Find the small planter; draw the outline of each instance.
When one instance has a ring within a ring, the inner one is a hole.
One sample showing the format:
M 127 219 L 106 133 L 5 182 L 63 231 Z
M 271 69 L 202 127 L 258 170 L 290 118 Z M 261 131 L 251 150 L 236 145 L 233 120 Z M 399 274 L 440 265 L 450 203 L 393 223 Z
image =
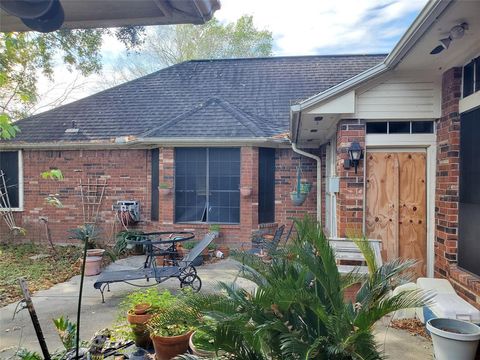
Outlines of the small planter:
M 299 193 L 295 191 L 293 192 L 291 192 L 290 195 L 292 202 L 294 206 L 301 206 L 305 201 L 308 194 L 306 193 Z
M 146 324 L 151 318 L 153 315 L 147 312 L 151 309 L 149 304 L 138 304 L 133 309 L 128 312 L 127 316 L 127 320 L 131 326 L 134 334 L 135 340 L 135 345 L 140 348 L 147 349 L 151 347 L 152 343 L 149 332 L 146 326 Z
M 480 327 L 472 323 L 454 319 L 438 318 L 428 320 L 426 328 L 431 333 L 436 360 L 474 360 L 476 352 L 480 338 Z
M 88 256 L 86 257 L 85 270 L 85 276 L 92 276 L 100 274 L 101 270 L 102 257 L 100 256 Z
M 159 188 L 159 194 L 162 196 L 167 196 L 171 194 L 172 190 L 172 188 Z
M 201 349 L 195 346 L 194 341 L 194 337 L 196 332 L 193 332 L 189 340 L 189 346 L 193 354 L 194 355 L 209 359 L 215 358 L 216 354 L 214 351 L 209 351 Z
M 151 337 L 155 351 L 155 356 L 156 360 L 169 360 L 173 358 L 178 355 L 184 354 L 188 349 L 190 336 L 191 338 L 192 331 L 185 334 L 177 336 L 171 336 L 169 337 L 165 336 L 151 335 Z
M 88 249 L 87 252 L 87 257 L 93 256 L 98 257 L 104 256 L 103 255 L 105 251 L 104 249 Z
M 252 192 L 252 187 L 248 187 L 246 186 L 244 187 L 240 187 L 240 192 L 241 196 L 245 198 L 251 196 Z
M 224 245 L 222 245 L 220 246 L 216 249 L 222 253 L 224 258 L 227 258 L 229 255 L 229 247 Z

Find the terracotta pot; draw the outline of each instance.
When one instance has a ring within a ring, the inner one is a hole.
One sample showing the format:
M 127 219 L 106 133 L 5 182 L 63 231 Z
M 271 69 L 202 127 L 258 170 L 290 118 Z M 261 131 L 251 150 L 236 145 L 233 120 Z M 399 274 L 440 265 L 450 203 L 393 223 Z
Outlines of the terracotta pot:
M 242 197 L 249 197 L 252 193 L 252 188 L 250 187 L 241 187 L 240 189 L 240 193 Z
M 101 267 L 102 257 L 100 256 L 88 256 L 86 257 L 85 270 L 85 276 L 91 276 L 98 275 L 101 271 Z
M 104 249 L 88 249 L 87 252 L 87 256 L 103 256 L 103 255 L 105 251 Z
M 129 311 L 127 315 L 127 320 L 131 326 L 134 334 L 135 340 L 135 346 L 142 348 L 147 349 L 151 347 L 152 343 L 149 332 L 145 324 L 151 319 L 153 315 L 147 312 L 150 308 L 150 304 L 140 304 L 136 305 L 134 309 Z
M 217 250 L 223 253 L 223 257 L 226 258 L 229 256 L 229 247 L 227 246 L 219 246 Z
M 169 360 L 173 358 L 178 355 L 184 354 L 188 350 L 190 337 L 193 331 L 187 333 L 182 335 L 169 337 L 163 336 L 151 335 L 151 337 L 155 351 L 156 360 Z
M 159 191 L 160 195 L 165 196 L 169 195 L 171 193 L 172 189 L 170 188 L 159 188 Z
M 156 265 L 159 266 L 164 266 L 165 264 L 165 256 L 157 256 L 155 257 Z

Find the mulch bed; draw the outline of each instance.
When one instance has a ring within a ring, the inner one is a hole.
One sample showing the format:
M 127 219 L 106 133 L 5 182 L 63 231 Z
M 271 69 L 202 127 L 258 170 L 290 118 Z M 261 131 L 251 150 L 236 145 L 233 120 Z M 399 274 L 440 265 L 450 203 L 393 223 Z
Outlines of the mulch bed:
M 23 277 L 27 280 L 28 288 L 32 293 L 39 290 L 47 289 L 56 284 L 66 281 L 75 275 L 79 274 L 78 260 L 81 254 L 81 248 L 74 246 L 55 246 L 56 254 L 50 247 L 45 245 L 25 244 L 0 244 L 0 306 L 4 306 L 17 301 L 22 298 L 21 290 L 18 284 L 18 278 Z M 41 255 L 40 257 L 31 259 L 37 255 Z
M 393 320 L 390 325 L 393 328 L 404 330 L 405 330 L 414 335 L 423 337 L 430 340 L 431 338 L 429 334 L 428 334 L 424 324 L 422 324 L 420 320 L 416 319 L 404 319 L 400 320 Z

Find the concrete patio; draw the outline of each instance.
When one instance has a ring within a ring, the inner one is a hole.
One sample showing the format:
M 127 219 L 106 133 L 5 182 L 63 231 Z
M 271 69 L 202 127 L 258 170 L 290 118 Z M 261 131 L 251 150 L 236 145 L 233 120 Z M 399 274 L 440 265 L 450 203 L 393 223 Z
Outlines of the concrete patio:
M 66 282 L 58 284 L 47 290 L 37 292 L 33 296 L 33 302 L 43 330 L 50 352 L 62 346 L 51 320 L 64 314 L 74 321 L 76 317 L 77 297 L 80 277 L 76 276 Z M 93 288 L 96 277 L 85 277 L 82 311 L 81 334 L 81 339 L 89 339 L 95 331 L 112 325 L 117 316 L 117 306 L 126 294 L 139 289 L 128 284 L 118 283 L 110 285 L 111 291 L 105 293 L 105 303 L 102 303 L 99 291 Z M 19 346 L 32 350 L 41 351 L 27 310 L 23 310 L 12 319 L 16 304 L 11 304 L 0 309 L 0 359 L 7 359 L 11 358 Z M 419 359 L 433 359 L 431 342 L 417 336 L 413 336 L 406 332 L 386 327 L 386 325 L 379 323 L 376 330 L 377 341 L 390 359 L 412 360 Z M 214 291 L 217 281 L 233 281 L 238 272 L 238 263 L 230 258 L 215 263 L 202 266 L 197 270 L 203 282 L 202 291 Z M 118 270 L 132 268 L 137 268 L 141 266 L 144 258 L 139 256 L 120 260 L 108 266 L 106 270 Z M 162 288 L 178 291 L 178 279 L 172 279 L 160 284 Z M 238 278 L 237 283 L 243 287 L 252 287 L 252 283 Z M 135 281 L 139 285 L 149 285 L 144 281 Z

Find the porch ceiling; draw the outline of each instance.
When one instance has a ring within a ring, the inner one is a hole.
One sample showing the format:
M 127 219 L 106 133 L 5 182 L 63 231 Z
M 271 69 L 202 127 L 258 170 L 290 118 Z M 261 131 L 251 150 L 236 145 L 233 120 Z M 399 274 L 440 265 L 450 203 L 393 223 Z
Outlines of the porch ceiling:
M 82 1 L 76 0 L 60 0 L 65 14 L 65 20 L 62 27 L 71 29 L 84 28 L 116 27 L 134 25 L 157 25 L 187 23 L 201 24 L 207 21 L 212 17 L 214 12 L 220 8 L 220 4 L 218 0 L 121 0 Z M 3 10 L 0 10 L 0 31 L 4 32 L 19 31 L 29 31 L 30 29 L 17 17 L 9 14 Z M 14 0 L 1 0 L 5 2 Z

